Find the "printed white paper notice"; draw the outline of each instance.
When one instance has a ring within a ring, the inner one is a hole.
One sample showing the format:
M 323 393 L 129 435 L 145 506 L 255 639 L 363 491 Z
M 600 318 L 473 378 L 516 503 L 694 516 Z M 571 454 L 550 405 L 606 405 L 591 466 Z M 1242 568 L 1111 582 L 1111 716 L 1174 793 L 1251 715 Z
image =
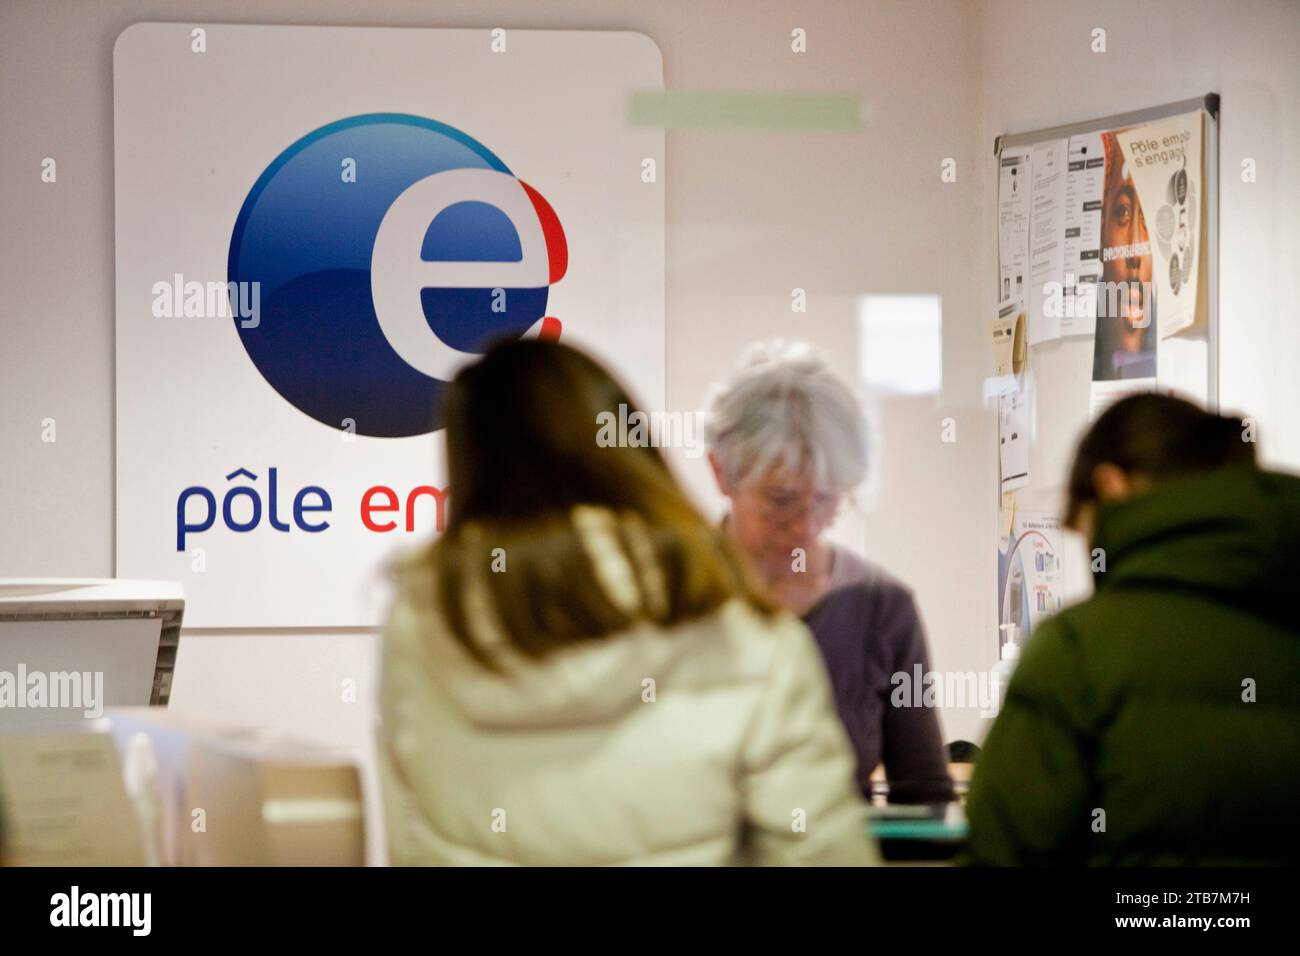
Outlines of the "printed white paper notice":
M 1102 199 L 1105 179 L 1105 156 L 1100 132 L 1071 136 L 1068 148 L 1068 165 L 1065 190 L 1064 244 L 1063 265 L 1064 271 L 1061 335 L 1091 335 L 1095 330 L 1097 291 L 1102 271 L 1100 255 Z
M 1030 152 L 1026 150 L 1004 150 L 1000 160 L 999 197 L 999 302 L 1013 298 L 1022 303 L 1026 301 L 1029 262 L 1030 164 Z
M 80 867 L 117 866 L 141 867 L 146 863 L 138 821 L 126 792 L 112 736 L 99 733 L 74 732 L 68 733 L 20 733 L 0 736 L 0 799 L 6 804 L 6 865 Z
M 1028 306 L 1029 345 L 1058 338 L 1061 334 L 1062 288 L 1064 257 L 1064 212 L 1068 140 L 1061 139 L 1033 145 L 1030 165 L 1032 181 L 1029 256 L 1030 292 Z
M 1021 387 L 1012 387 L 999 395 L 999 435 L 1001 478 L 1001 489 L 1004 493 L 1025 486 L 1029 481 L 1028 403 Z

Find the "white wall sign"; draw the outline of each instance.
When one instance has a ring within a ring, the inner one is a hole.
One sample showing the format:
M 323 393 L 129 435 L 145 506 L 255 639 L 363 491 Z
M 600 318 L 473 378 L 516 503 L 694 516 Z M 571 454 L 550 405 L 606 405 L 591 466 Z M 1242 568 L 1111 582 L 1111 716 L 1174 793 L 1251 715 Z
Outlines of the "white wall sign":
M 663 181 L 644 182 L 643 159 L 663 167 L 663 131 L 627 122 L 631 91 L 663 88 L 658 47 L 635 33 L 354 28 L 140 23 L 122 32 L 114 48 L 116 235 L 116 574 L 184 582 L 187 627 L 358 626 L 380 621 L 386 595 L 377 571 L 396 551 L 433 534 L 446 491 L 437 416 L 439 393 L 458 367 L 500 336 L 544 335 L 581 345 L 609 363 L 651 409 L 664 407 Z

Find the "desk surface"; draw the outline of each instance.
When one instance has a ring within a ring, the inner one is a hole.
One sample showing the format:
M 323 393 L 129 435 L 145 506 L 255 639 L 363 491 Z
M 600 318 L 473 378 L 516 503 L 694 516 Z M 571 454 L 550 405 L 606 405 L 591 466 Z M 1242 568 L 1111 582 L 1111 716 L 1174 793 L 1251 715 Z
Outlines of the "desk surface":
M 869 825 L 869 832 L 879 840 L 922 840 L 932 842 L 957 842 L 966 838 L 969 828 L 965 821 L 951 822 L 944 820 L 899 820 L 873 820 Z
M 944 805 L 932 806 L 875 807 L 868 823 L 868 831 L 879 843 L 882 858 L 889 864 L 949 864 L 957 854 L 967 837 L 968 824 L 960 801 Z

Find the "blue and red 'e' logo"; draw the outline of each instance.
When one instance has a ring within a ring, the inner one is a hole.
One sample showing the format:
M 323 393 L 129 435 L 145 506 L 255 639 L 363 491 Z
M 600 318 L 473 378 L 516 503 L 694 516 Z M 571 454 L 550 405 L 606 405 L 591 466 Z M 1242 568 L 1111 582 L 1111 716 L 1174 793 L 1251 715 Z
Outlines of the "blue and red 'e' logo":
M 299 139 L 272 162 L 252 187 L 235 222 L 228 259 L 228 282 L 260 282 L 260 320 L 253 326 L 234 321 L 246 351 L 268 383 L 299 411 L 340 430 L 350 418 L 359 434 L 380 437 L 414 436 L 441 428 L 440 392 L 456 371 L 492 341 L 507 336 L 559 337 L 560 321 L 546 315 L 549 286 L 565 276 L 568 250 L 562 226 L 548 202 L 478 141 L 446 124 L 407 114 L 366 114 L 328 124 Z M 342 176 L 346 160 L 354 162 L 355 182 Z

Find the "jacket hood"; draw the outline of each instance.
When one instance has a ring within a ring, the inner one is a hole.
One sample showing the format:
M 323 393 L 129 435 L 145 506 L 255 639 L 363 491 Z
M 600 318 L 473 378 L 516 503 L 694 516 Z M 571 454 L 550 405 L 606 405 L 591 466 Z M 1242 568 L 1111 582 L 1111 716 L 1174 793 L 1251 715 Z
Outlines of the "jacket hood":
M 725 650 L 728 637 L 737 634 L 737 615 L 753 614 L 735 599 L 708 616 L 683 623 L 670 630 L 648 625 L 556 650 L 539 659 L 526 658 L 502 641 L 489 650 L 498 668 L 490 670 L 471 657 L 451 633 L 440 616 L 417 615 L 409 604 L 398 613 L 407 619 L 401 626 L 419 629 L 429 678 L 438 688 L 442 699 L 472 724 L 485 728 L 553 729 L 606 723 L 667 694 L 680 692 L 687 672 L 691 687 L 735 681 L 735 661 Z
M 1094 547 L 1104 549 L 1106 571 L 1093 573 L 1098 591 L 1119 587 L 1179 590 L 1207 595 L 1300 632 L 1300 606 L 1294 593 L 1300 580 L 1300 478 L 1236 465 L 1166 482 L 1135 497 L 1099 508 Z

